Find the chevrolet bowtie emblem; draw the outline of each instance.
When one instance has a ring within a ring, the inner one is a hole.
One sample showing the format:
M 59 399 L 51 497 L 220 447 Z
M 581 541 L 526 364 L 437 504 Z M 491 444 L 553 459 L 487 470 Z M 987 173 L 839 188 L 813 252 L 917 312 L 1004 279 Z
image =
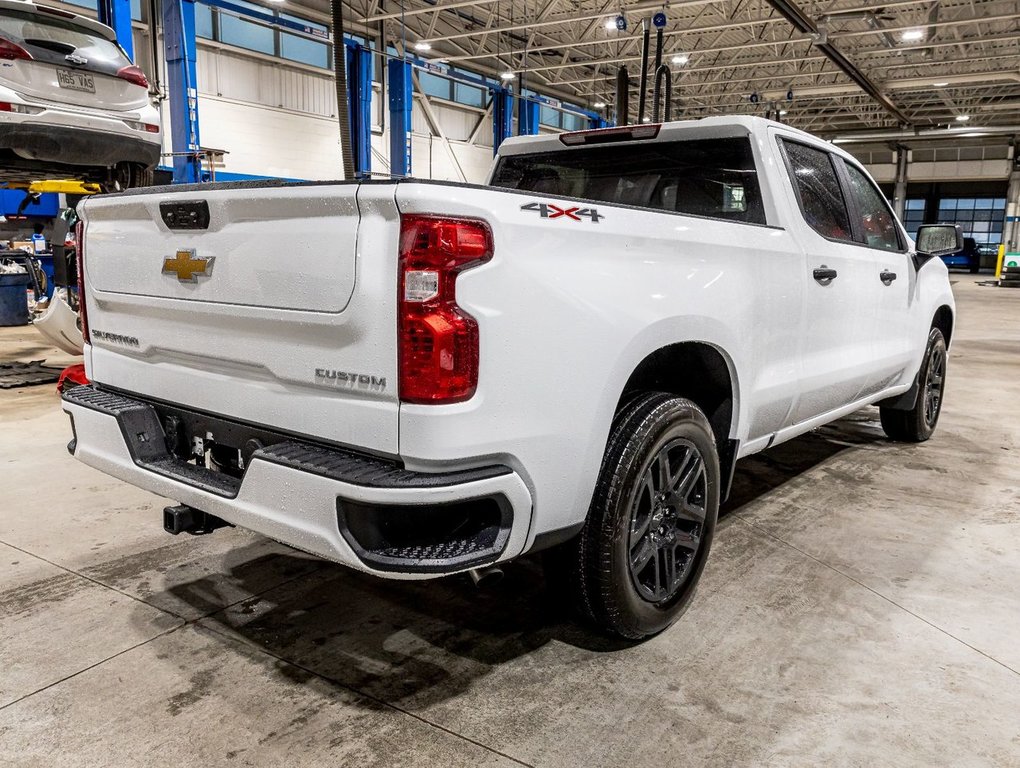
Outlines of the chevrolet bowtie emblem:
M 214 258 L 195 258 L 195 250 L 178 250 L 173 258 L 164 259 L 162 272 L 165 274 L 174 273 L 180 281 L 197 282 L 197 275 L 210 275 Z

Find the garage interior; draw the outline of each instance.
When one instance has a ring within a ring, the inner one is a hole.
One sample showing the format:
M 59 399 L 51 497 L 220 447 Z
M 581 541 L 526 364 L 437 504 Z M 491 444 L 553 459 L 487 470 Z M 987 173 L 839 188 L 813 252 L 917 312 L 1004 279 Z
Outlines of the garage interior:
M 933 439 L 913 446 L 889 442 L 873 406 L 739 462 L 698 594 L 679 623 L 639 645 L 608 639 L 578 623 L 545 581 L 539 556 L 512 561 L 500 582 L 479 589 L 465 573 L 423 582 L 386 581 L 329 563 L 236 527 L 205 536 L 167 536 L 161 524 L 165 500 L 89 468 L 67 454 L 70 430 L 55 387 L 57 375 L 83 361 L 33 327 L 74 285 L 61 271 L 62 212 L 99 189 L 24 171 L 0 173 L 0 240 L 0 415 L 0 766 L 248 765 L 802 766 L 1020 766 L 1020 418 L 1020 291 L 1009 290 L 1020 255 L 1020 3 L 997 0 L 864 2 L 552 0 L 301 0 L 38 0 L 43 5 L 104 21 L 146 77 L 162 124 L 162 152 L 152 183 L 415 178 L 484 184 L 498 145 L 512 136 L 580 131 L 655 121 L 654 71 L 666 66 L 674 121 L 729 114 L 767 117 L 825 138 L 855 156 L 876 180 L 912 238 L 923 224 L 959 224 L 966 250 L 946 259 L 957 304 L 944 409 Z M 30 365 L 28 385 L 9 386 Z

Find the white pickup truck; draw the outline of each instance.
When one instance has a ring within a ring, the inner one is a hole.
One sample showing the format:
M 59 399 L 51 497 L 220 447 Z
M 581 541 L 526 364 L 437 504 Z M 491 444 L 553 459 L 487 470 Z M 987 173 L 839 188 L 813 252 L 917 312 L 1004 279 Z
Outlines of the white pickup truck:
M 386 578 L 420 578 L 485 569 L 543 548 L 584 612 L 605 631 L 636 639 L 669 627 L 688 603 L 704 565 L 736 460 L 877 402 L 884 428 L 893 440 L 921 441 L 929 437 L 939 417 L 955 308 L 946 269 L 936 255 L 961 247 L 954 226 L 922 227 L 916 249 L 871 178 L 850 155 L 805 133 L 757 118 L 726 117 L 513 139 L 503 143 L 485 186 L 405 180 L 323 183 L 268 182 L 149 188 L 90 198 L 82 204 L 82 289 L 89 384 L 64 393 L 75 436 L 68 448 L 80 461 L 180 503 L 163 512 L 167 531 L 202 533 L 224 524 L 242 526 L 319 556 Z

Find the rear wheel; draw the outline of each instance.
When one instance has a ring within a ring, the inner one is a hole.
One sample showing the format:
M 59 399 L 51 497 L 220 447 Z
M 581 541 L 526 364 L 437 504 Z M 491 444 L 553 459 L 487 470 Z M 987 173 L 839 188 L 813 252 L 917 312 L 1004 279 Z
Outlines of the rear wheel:
M 940 416 L 944 393 L 948 358 L 944 337 L 938 327 L 930 330 L 927 346 L 918 379 L 918 393 L 913 408 L 906 410 L 896 410 L 884 407 L 880 408 L 881 425 L 887 436 L 894 440 L 909 442 L 921 442 L 930 438 L 934 431 Z
M 704 414 L 694 402 L 662 393 L 649 393 L 630 401 L 616 416 L 585 527 L 577 538 L 562 547 L 552 558 L 567 568 L 578 607 L 603 630 L 624 638 L 639 639 L 658 633 L 677 620 L 691 600 L 709 552 L 718 514 L 719 494 L 719 466 L 713 432 Z
M 111 192 L 140 187 L 152 186 L 154 179 L 154 170 L 138 163 L 119 163 L 111 172 L 109 181 L 105 186 L 106 190 Z

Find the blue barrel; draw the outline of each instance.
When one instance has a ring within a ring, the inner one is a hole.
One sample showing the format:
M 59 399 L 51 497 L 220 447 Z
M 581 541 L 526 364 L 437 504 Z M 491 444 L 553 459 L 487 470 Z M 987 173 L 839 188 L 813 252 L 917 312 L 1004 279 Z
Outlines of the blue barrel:
M 0 274 L 0 326 L 19 326 L 28 324 L 30 318 L 27 293 L 28 287 L 31 283 L 31 277 L 26 273 L 17 273 L 15 274 Z

